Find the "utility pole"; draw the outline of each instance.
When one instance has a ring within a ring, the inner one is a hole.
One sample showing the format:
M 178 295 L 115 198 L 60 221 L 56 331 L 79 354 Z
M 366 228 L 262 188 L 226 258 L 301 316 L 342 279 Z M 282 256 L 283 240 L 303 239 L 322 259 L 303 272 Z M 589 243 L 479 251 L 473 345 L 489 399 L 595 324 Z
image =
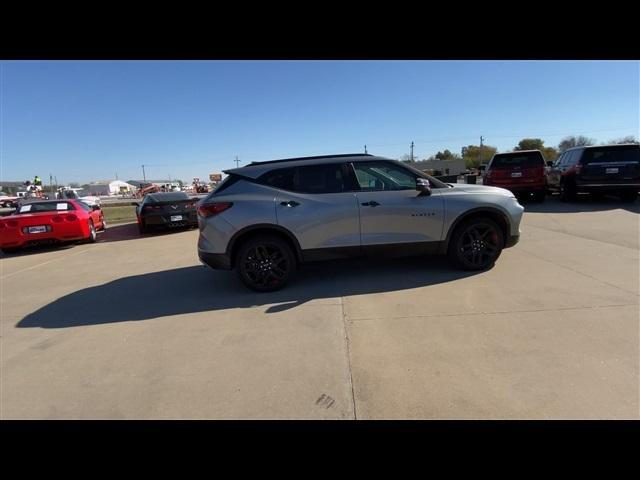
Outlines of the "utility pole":
M 484 140 L 483 136 L 480 136 L 480 151 L 479 160 L 479 164 L 482 165 L 482 154 L 483 140 Z
M 116 180 L 118 180 L 118 174 L 116 171 L 115 176 Z
M 143 163 L 142 167 L 143 175 L 143 180 L 146 184 L 146 175 L 145 170 L 145 166 Z
M 364 153 L 367 154 L 368 152 L 367 151 L 367 147 L 365 143 L 364 148 Z
M 53 180 L 52 174 L 50 172 L 50 190 L 52 194 L 54 193 L 52 180 Z
M 414 162 L 414 143 L 412 140 L 411 145 L 411 162 Z
M 236 168 L 240 167 L 239 166 L 240 159 L 239 161 L 238 156 L 236 156 L 235 159 L 236 164 Z

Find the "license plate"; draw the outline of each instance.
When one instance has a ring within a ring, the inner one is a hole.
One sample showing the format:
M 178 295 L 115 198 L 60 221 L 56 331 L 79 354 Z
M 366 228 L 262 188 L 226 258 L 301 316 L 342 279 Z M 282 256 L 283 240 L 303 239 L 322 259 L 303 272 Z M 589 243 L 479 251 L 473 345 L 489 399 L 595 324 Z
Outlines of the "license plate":
M 46 233 L 47 229 L 46 226 L 31 226 L 33 227 L 28 227 L 28 232 L 32 234 L 39 233 Z
M 619 173 L 619 169 L 617 168 L 606 168 L 606 174 L 615 174 Z
M 510 174 L 512 178 L 522 177 L 522 172 L 514 172 Z
M 173 221 L 178 221 L 182 220 L 182 216 L 180 215 L 170 216 L 170 221 L 175 222 Z

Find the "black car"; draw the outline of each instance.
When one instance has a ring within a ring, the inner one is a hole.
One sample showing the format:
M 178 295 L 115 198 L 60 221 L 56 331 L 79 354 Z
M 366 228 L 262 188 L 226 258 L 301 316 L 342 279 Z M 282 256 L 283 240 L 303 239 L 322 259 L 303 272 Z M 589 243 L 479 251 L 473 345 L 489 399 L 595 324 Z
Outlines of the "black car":
M 549 190 L 559 192 L 561 200 L 566 201 L 574 199 L 579 192 L 587 192 L 593 194 L 613 193 L 621 196 L 622 200 L 632 202 L 637 198 L 640 187 L 640 144 L 622 144 L 618 145 L 576 147 L 565 151 L 550 167 L 547 172 L 547 185 Z
M 183 192 L 169 192 L 167 193 L 159 193 L 147 194 L 141 203 L 136 204 L 136 215 L 140 233 L 144 233 L 153 228 L 197 227 L 197 220 L 196 205 L 199 199 L 191 197 Z

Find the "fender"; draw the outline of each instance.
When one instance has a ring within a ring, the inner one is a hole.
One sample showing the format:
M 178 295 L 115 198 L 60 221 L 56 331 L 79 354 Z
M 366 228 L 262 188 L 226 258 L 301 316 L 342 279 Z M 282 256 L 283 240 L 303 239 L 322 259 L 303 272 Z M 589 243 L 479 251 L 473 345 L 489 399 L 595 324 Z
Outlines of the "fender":
M 246 233 L 256 230 L 272 230 L 285 235 L 291 241 L 295 248 L 295 251 L 298 261 L 302 261 L 302 255 L 301 248 L 297 239 L 293 233 L 287 229 L 279 225 L 270 223 L 262 223 L 248 226 L 241 229 L 232 236 L 227 247 L 226 254 L 231 258 L 234 247 L 238 239 Z
M 506 242 L 510 235 L 511 227 L 510 221 L 508 215 L 498 208 L 487 206 L 480 207 L 477 207 L 464 212 L 457 217 L 455 219 L 447 232 L 446 238 L 441 244 L 438 253 L 443 254 L 447 253 L 451 237 L 457 226 L 463 221 L 471 216 L 483 213 L 487 213 L 493 216 L 497 216 L 502 220 L 503 224 L 498 226 L 503 227 L 503 231 L 505 242 Z

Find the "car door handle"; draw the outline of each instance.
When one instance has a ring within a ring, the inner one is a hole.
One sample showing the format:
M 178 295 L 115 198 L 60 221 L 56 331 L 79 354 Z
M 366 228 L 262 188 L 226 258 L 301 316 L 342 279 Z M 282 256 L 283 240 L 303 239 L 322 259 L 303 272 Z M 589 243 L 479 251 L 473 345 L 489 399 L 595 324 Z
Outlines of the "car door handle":
M 363 206 L 368 206 L 375 207 L 381 205 L 377 202 L 375 201 L 372 201 L 368 202 L 362 203 Z
M 284 201 L 280 203 L 282 206 L 293 207 L 300 205 L 298 202 L 294 201 Z

